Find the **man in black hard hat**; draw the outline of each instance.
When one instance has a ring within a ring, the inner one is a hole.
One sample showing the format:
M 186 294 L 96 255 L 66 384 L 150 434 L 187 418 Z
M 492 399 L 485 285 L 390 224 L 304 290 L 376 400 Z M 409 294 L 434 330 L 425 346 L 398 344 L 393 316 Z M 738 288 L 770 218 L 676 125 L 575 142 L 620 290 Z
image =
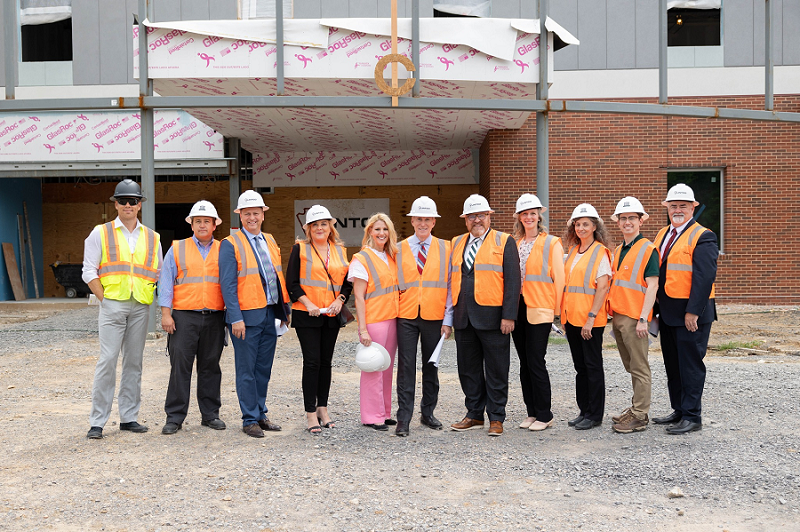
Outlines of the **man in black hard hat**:
M 148 309 L 153 300 L 154 292 L 163 258 L 159 234 L 139 223 L 138 214 L 145 199 L 138 184 L 126 178 L 118 184 L 112 197 L 118 216 L 115 220 L 95 227 L 85 241 L 83 271 L 83 279 L 100 302 L 99 321 L 100 354 L 96 367 L 92 393 L 92 406 L 88 439 L 99 439 L 103 437 L 102 430 L 110 415 L 115 391 L 116 369 L 118 357 L 122 352 L 122 370 L 118 400 L 121 430 L 139 433 L 147 432 L 148 428 L 137 422 L 141 401 L 141 384 L 142 362 L 149 314 Z

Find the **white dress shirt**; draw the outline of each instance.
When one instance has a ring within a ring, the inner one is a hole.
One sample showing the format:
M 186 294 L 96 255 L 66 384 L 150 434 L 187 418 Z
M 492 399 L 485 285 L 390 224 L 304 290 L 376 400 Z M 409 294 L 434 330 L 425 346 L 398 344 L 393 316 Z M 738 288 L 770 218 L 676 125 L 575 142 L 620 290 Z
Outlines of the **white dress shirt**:
M 85 239 L 84 246 L 84 256 L 82 274 L 82 278 L 87 284 L 93 280 L 99 278 L 98 271 L 102 255 L 102 238 L 101 233 L 103 225 L 101 224 L 93 229 L 89 236 Z M 135 229 L 131 232 L 128 230 L 118 217 L 114 221 L 115 230 L 120 227 L 129 247 L 130 253 L 133 254 L 136 247 L 141 230 L 142 225 L 137 218 Z M 159 270 L 163 261 L 163 255 L 161 245 L 159 241 L 158 251 L 159 263 Z

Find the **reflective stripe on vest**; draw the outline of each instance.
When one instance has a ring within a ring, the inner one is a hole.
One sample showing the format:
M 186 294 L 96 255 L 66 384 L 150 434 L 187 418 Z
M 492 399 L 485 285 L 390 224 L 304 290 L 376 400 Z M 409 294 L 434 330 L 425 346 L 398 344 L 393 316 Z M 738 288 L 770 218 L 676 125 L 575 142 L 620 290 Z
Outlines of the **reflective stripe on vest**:
M 365 295 L 366 319 L 367 324 L 383 321 L 396 318 L 398 314 L 398 287 L 396 283 L 394 259 L 390 258 L 387 266 L 381 259 L 374 255 L 370 249 L 365 249 L 353 256 L 358 260 L 369 270 L 369 280 Z M 379 275 L 375 262 L 380 260 L 383 276 Z
M 113 300 L 127 300 L 133 297 L 136 301 L 148 305 L 152 303 L 159 269 L 158 245 L 160 238 L 157 233 L 143 225 L 139 225 L 140 236 L 132 254 L 126 241 L 121 247 L 121 228 L 117 230 L 113 221 L 100 226 L 101 238 L 101 259 L 98 269 L 98 276 L 103 287 L 105 296 Z
M 299 283 L 303 288 L 305 294 L 318 308 L 326 308 L 331 304 L 341 291 L 342 285 L 347 273 L 348 264 L 345 253 L 341 246 L 328 243 L 332 251 L 326 273 L 323 261 L 313 247 L 313 243 L 299 243 L 300 268 L 299 275 Z M 306 307 L 298 300 L 291 305 L 293 309 L 307 311 Z M 334 285 L 330 284 L 332 278 Z M 327 274 L 330 273 L 330 280 Z
M 557 298 L 555 282 L 551 274 L 551 257 L 555 243 L 560 242 L 557 237 L 540 233 L 534 243 L 525 265 L 525 274 L 522 285 L 523 298 L 527 307 L 534 308 L 546 308 L 555 310 L 557 303 Z M 552 258 L 554 262 L 563 258 Z M 561 263 L 552 265 L 558 267 Z
M 502 306 L 503 302 L 504 287 L 503 266 L 504 248 L 510 235 L 490 229 L 495 235 L 491 240 L 487 234 L 476 254 L 473 266 L 476 288 L 473 295 L 477 304 L 484 306 Z M 453 306 L 457 304 L 461 289 L 463 257 L 468 234 L 464 234 L 453 239 L 451 258 L 451 290 Z
M 641 312 L 644 302 L 647 286 L 642 275 L 643 268 L 649 261 L 653 252 L 657 253 L 656 247 L 646 239 L 642 238 L 631 247 L 621 263 L 619 259 L 623 245 L 616 247 L 612 264 L 613 278 L 609 294 L 609 306 L 614 313 L 624 315 L 637 320 L 641 317 Z M 650 322 L 652 315 L 652 308 L 647 318 Z
M 676 238 L 668 254 L 665 252 L 667 261 L 666 268 L 666 279 L 664 285 L 665 293 L 670 297 L 678 299 L 688 299 L 691 293 L 692 279 L 692 262 L 694 250 L 700 235 L 709 230 L 695 221 Z M 656 238 L 656 245 L 660 248 L 671 226 L 667 226 L 660 231 Z M 709 299 L 715 299 L 715 285 L 713 283 Z
M 207 256 L 203 258 L 194 240 L 191 238 L 173 242 L 173 254 L 177 268 L 173 298 L 173 309 L 180 310 L 223 310 L 224 306 L 219 279 L 219 241 L 213 240 Z
M 447 278 L 449 270 L 449 242 L 438 238 L 432 238 L 427 255 L 427 260 L 422 275 L 418 270 L 415 256 L 412 253 L 407 239 L 400 243 L 398 253 L 396 257 L 399 294 L 399 317 L 407 319 L 414 319 L 419 316 L 426 320 L 443 320 L 446 305 L 447 287 Z
M 581 327 L 585 324 L 592 307 L 596 293 L 597 281 L 597 272 L 602 261 L 602 252 L 610 259 L 608 249 L 600 243 L 595 241 L 586 252 L 578 261 L 574 268 L 570 272 L 570 266 L 574 260 L 579 246 L 575 246 L 571 249 L 565 264 L 565 272 L 567 276 L 562 303 L 562 323 L 567 322 L 576 327 Z M 604 300 L 592 326 L 597 327 L 603 327 L 607 322 L 606 302 L 608 294 L 606 291 Z M 588 259 L 586 255 L 591 250 Z M 582 278 L 576 278 L 582 273 Z

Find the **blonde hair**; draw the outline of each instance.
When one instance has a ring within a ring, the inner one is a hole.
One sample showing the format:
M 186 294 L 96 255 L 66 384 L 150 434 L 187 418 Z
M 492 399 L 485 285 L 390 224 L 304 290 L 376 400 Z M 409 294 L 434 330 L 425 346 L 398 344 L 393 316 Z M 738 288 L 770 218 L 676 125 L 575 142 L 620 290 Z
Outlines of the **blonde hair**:
M 374 242 L 370 233 L 374 225 L 379 221 L 383 221 L 387 226 L 389 233 L 389 242 L 383 247 L 388 256 L 394 258 L 397 252 L 397 235 L 393 224 L 389 216 L 384 213 L 374 213 L 368 220 L 364 232 L 364 236 L 362 240 L 362 249 L 368 247 L 375 247 Z
M 525 227 L 519 219 L 519 212 L 514 215 L 515 220 L 513 225 L 512 234 L 514 240 L 519 241 L 526 237 L 526 232 Z M 538 212 L 539 216 L 537 225 L 538 233 L 542 233 L 547 234 L 548 232 L 547 227 L 544 225 L 542 217 L 542 208 L 533 208 Z M 530 208 L 525 210 L 531 210 Z
M 594 239 L 604 245 L 606 248 L 613 249 L 613 243 L 609 233 L 602 219 L 586 216 L 584 217 L 592 221 L 596 227 L 593 235 Z M 574 228 L 574 219 L 567 223 L 567 228 L 562 238 L 565 245 L 565 249 L 569 249 L 574 245 L 580 245 L 580 239 L 577 235 Z
M 344 247 L 344 243 L 341 239 L 333 219 L 329 219 L 330 232 L 327 239 L 330 244 Z M 304 227 L 305 238 L 296 238 L 296 243 L 312 243 L 311 233 L 310 235 L 311 226 L 317 222 L 312 222 L 312 224 L 306 224 Z M 322 221 L 321 219 L 316 221 Z

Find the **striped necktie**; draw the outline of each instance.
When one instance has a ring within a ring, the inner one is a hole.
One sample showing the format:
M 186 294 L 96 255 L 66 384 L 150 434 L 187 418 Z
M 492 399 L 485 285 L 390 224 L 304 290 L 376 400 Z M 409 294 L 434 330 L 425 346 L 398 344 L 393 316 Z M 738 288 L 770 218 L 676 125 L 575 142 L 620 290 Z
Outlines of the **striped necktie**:
M 269 258 L 268 259 L 267 245 L 262 235 L 259 235 L 256 239 L 256 246 L 261 260 L 262 266 L 267 284 L 267 288 L 268 304 L 274 304 L 278 302 L 277 277 L 273 268 L 269 266 L 272 264 Z
M 424 247 L 425 246 L 424 242 L 420 242 L 420 248 L 416 257 L 417 267 L 420 274 L 422 274 L 424 267 L 426 263 L 426 258 L 427 254 Z
M 471 270 L 474 262 L 477 251 L 478 245 L 480 242 L 480 238 L 475 238 L 470 244 L 467 251 L 464 262 L 467 270 Z

